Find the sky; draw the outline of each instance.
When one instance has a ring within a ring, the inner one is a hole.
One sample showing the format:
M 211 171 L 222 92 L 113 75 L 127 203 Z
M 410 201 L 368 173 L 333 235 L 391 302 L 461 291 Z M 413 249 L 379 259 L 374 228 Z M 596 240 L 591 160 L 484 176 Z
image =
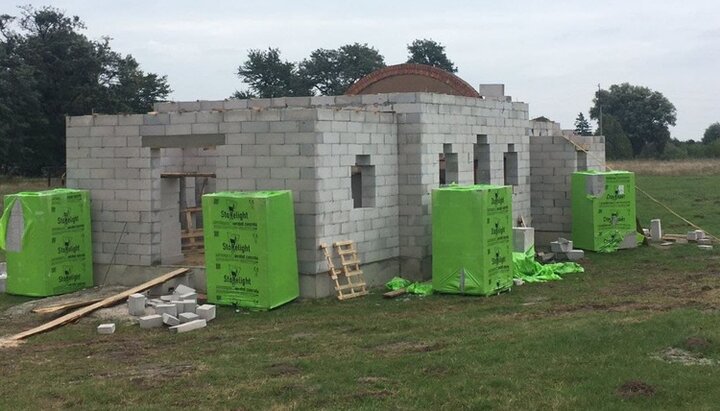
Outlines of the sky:
M 720 119 L 720 3 L 716 0 L 535 1 L 529 0 L 497 1 L 384 1 L 366 0 L 361 2 L 321 1 L 196 1 L 173 0 L 137 1 L 101 1 L 57 0 L 33 5 L 50 4 L 82 19 L 87 25 L 85 33 L 89 38 L 111 37 L 113 50 L 136 57 L 144 71 L 167 75 L 172 90 L 171 100 L 223 99 L 245 86 L 236 75 L 237 67 L 243 62 L 249 49 L 279 48 L 285 60 L 300 61 L 317 48 L 334 48 L 354 42 L 365 43 L 379 50 L 388 65 L 402 63 L 407 59 L 407 45 L 415 39 L 430 38 L 446 46 L 446 54 L 459 67 L 458 75 L 475 87 L 482 83 L 503 83 L 513 100 L 529 103 L 531 118 L 543 115 L 571 129 L 579 112 L 588 113 L 596 89 L 624 82 L 645 86 L 664 94 L 677 108 L 677 125 L 670 130 L 674 138 L 700 140 L 706 127 Z M 0 14 L 17 14 L 16 1 L 0 0 Z

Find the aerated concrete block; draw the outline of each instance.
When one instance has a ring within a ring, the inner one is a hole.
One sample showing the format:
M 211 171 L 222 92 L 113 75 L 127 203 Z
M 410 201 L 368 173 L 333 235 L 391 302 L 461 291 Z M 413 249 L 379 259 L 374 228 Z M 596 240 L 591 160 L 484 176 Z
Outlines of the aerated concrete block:
M 6 289 L 7 274 L 0 274 L 0 293 L 5 293 Z
M 194 293 L 197 291 L 196 290 L 183 284 L 179 284 L 174 290 L 173 293 L 175 296 L 182 295 L 188 293 Z
M 213 320 L 216 316 L 216 306 L 209 304 L 205 304 L 197 307 L 196 313 L 199 317 L 207 321 Z
M 583 258 L 584 258 L 584 251 L 582 250 L 571 250 L 565 253 L 569 261 L 577 261 Z
M 129 296 L 127 302 L 128 307 L 128 311 L 131 316 L 145 316 L 145 309 L 146 297 L 142 294 L 137 293 Z
M 197 314 L 188 312 L 186 313 L 181 313 L 178 318 L 179 318 L 181 324 L 189 322 L 200 319 L 200 318 Z
M 169 302 L 175 300 L 176 298 L 176 296 L 174 295 L 164 295 L 160 297 L 161 300 L 165 302 Z
M 712 250 L 713 248 L 713 246 L 711 245 L 698 245 L 698 248 L 704 250 Z
M 651 226 L 650 230 L 651 234 L 651 239 L 654 241 L 661 241 L 662 237 L 662 233 L 661 220 L 659 219 L 655 219 L 651 220 Z
M 187 292 L 189 293 L 182 294 L 178 296 L 180 300 L 196 300 L 197 298 L 197 293 L 195 292 Z
M 530 227 L 513 227 L 513 252 L 523 253 L 530 249 L 530 248 L 534 246 L 534 228 Z
M 175 326 L 170 327 L 169 329 L 171 333 L 182 333 L 191 331 L 197 329 L 206 327 L 207 323 L 204 319 L 200 319 L 192 321 L 186 323 Z
M 197 302 L 193 299 L 194 300 L 182 300 L 183 306 L 183 313 L 191 313 L 195 314 L 197 306 Z
M 178 325 L 180 324 L 180 320 L 175 316 L 170 315 L 166 313 L 162 313 L 162 322 L 167 325 L 172 326 Z
M 116 328 L 114 323 L 105 323 L 107 324 L 102 324 L 97 327 L 97 332 L 100 334 L 112 334 L 115 332 L 115 328 Z
M 157 315 L 150 315 L 144 316 L 139 318 L 139 324 L 141 328 L 154 328 L 161 327 L 163 323 L 163 316 L 155 314 Z
M 177 310 L 177 306 L 174 304 L 160 304 L 156 306 L 155 307 L 155 312 L 160 315 L 165 314 L 176 317 L 178 315 Z

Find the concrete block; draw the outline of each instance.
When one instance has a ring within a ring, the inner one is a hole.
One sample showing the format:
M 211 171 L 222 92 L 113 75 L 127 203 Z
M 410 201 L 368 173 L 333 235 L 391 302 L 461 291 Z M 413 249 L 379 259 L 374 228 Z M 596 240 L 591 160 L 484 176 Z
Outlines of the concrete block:
M 711 245 L 698 245 L 698 248 L 704 250 L 712 250 L 713 248 L 713 246 Z
M 183 313 L 179 314 L 178 318 L 181 324 L 200 319 L 198 315 L 194 313 L 186 312 L 187 313 Z
M 172 304 L 176 307 L 176 315 L 178 315 L 184 312 L 184 302 L 180 300 L 174 300 L 169 303 Z
M 705 238 L 706 236 L 704 231 L 702 230 L 695 230 L 696 241 L 697 239 L 698 241 Z
M 195 292 L 191 292 L 183 294 L 182 294 L 178 296 L 181 301 L 188 300 L 197 300 L 197 293 Z
M 173 292 L 174 295 L 182 295 L 188 293 L 195 293 L 196 291 L 195 289 L 190 287 L 183 284 L 178 284 L 175 288 Z
M 193 313 L 193 315 L 196 311 L 197 305 L 197 301 L 193 299 L 194 300 L 182 300 L 183 308 L 183 313 Z
M 170 327 L 169 329 L 171 333 L 182 333 L 206 327 L 207 323 L 204 319 L 199 319 L 185 323 L 175 326 Z
M 97 332 L 100 334 L 113 334 L 115 331 L 116 327 L 114 323 L 105 323 L 107 324 L 102 324 L 97 327 Z
M 213 320 L 216 316 L 216 306 L 209 304 L 205 304 L 197 307 L 196 313 L 199 317 L 207 321 Z
M 160 304 L 156 306 L 155 307 L 156 314 L 167 314 L 173 316 L 177 316 L 178 314 L 177 309 L 177 305 L 175 304 Z
M 696 231 L 689 231 L 687 234 L 687 240 L 691 242 L 694 242 L 698 240 Z
M 651 222 L 651 226 L 650 230 L 651 234 L 651 239 L 654 241 L 661 241 L 662 237 L 662 233 L 661 220 L 659 219 L 652 219 Z
M 155 307 L 158 305 L 163 304 L 165 302 L 159 299 L 149 299 L 146 301 L 146 305 L 154 308 Z
M 165 302 L 169 302 L 175 300 L 176 300 L 177 297 L 174 295 L 164 295 L 160 297 L 161 300 Z
M 139 318 L 139 324 L 141 328 L 154 328 L 161 327 L 163 323 L 163 316 L 155 314 L 156 315 L 150 315 L 144 316 Z
M 170 326 L 175 326 L 180 324 L 180 320 L 175 316 L 166 313 L 162 313 L 162 322 L 167 325 Z
M 707 238 L 704 238 L 697 240 L 698 245 L 712 245 L 712 240 L 713 239 L 705 237 Z
M 137 293 L 129 296 L 127 301 L 128 309 L 129 314 L 133 316 L 144 316 L 145 314 L 146 296 L 142 294 L 137 294 Z
M 565 254 L 568 260 L 573 261 L 577 261 L 583 258 L 584 258 L 584 251 L 582 250 L 571 250 L 565 253 Z
M 5 273 L 1 274 L 0 275 L 0 293 L 5 293 L 6 291 L 7 274 Z
M 534 246 L 534 228 L 530 227 L 513 227 L 513 246 L 514 252 L 518 252 L 523 253 L 529 249 Z

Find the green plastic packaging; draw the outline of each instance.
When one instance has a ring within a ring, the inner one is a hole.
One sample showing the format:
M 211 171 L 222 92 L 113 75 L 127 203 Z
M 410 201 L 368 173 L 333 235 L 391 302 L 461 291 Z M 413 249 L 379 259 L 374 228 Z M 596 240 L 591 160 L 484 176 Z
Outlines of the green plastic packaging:
M 621 171 L 599 172 L 593 171 L 573 172 L 571 185 L 572 229 L 572 238 L 575 248 L 599 252 L 611 252 L 621 248 L 631 248 L 637 246 L 636 223 L 636 205 L 635 176 L 633 172 Z
M 288 191 L 267 191 L 263 192 L 223 192 L 204 195 L 202 199 L 208 301 L 220 305 L 232 305 L 255 310 L 269 310 L 296 299 L 299 295 L 299 283 L 292 193 Z
M 41 192 L 25 192 L 4 196 L 5 206 L 0 222 L 0 247 L 6 251 L 8 277 L 6 285 L 6 292 L 12 294 L 39 297 L 58 295 L 72 292 L 93 286 L 91 212 L 88 192 L 84 190 L 64 189 L 55 189 Z
M 395 291 L 400 289 L 405 288 L 412 284 L 412 282 L 408 280 L 404 279 L 400 277 L 393 277 L 391 280 L 386 283 L 386 288 L 391 291 Z
M 451 186 L 432 190 L 432 286 L 436 292 L 477 295 L 491 295 L 510 288 L 512 283 L 512 195 L 510 186 L 475 185 L 471 186 Z
M 579 264 L 572 262 L 563 262 L 547 264 L 543 265 L 537 262 L 535 258 L 535 249 L 532 247 L 524 253 L 517 252 L 513 252 L 513 257 L 514 277 L 529 283 L 536 282 L 545 282 L 549 281 L 562 280 L 561 274 L 580 273 L 584 272 L 584 268 Z

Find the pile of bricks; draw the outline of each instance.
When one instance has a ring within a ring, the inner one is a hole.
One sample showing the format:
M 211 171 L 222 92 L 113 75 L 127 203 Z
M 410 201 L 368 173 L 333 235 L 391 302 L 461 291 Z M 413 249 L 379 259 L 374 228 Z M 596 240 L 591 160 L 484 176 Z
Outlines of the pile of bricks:
M 706 233 L 702 230 L 696 230 L 688 232 L 687 237 L 688 242 L 696 242 L 699 248 L 709 250 L 713 249 L 712 239 L 706 235 Z
M 197 294 L 196 290 L 181 284 L 177 286 L 172 294 L 162 296 L 158 299 L 149 299 L 143 294 L 133 294 L 129 296 L 127 302 L 128 312 L 131 316 L 138 317 L 140 328 L 158 328 L 164 325 L 169 327 L 171 333 L 182 333 L 206 327 L 208 322 L 214 319 L 216 315 L 216 305 L 205 304 L 197 305 Z M 100 324 L 97 330 L 99 334 L 112 334 L 115 330 L 115 324 Z
M 563 238 L 559 238 L 558 240 L 550 243 L 551 247 L 551 251 L 555 254 L 555 259 L 562 260 L 577 261 L 584 258 L 584 251 L 577 249 L 573 249 L 573 241 Z

